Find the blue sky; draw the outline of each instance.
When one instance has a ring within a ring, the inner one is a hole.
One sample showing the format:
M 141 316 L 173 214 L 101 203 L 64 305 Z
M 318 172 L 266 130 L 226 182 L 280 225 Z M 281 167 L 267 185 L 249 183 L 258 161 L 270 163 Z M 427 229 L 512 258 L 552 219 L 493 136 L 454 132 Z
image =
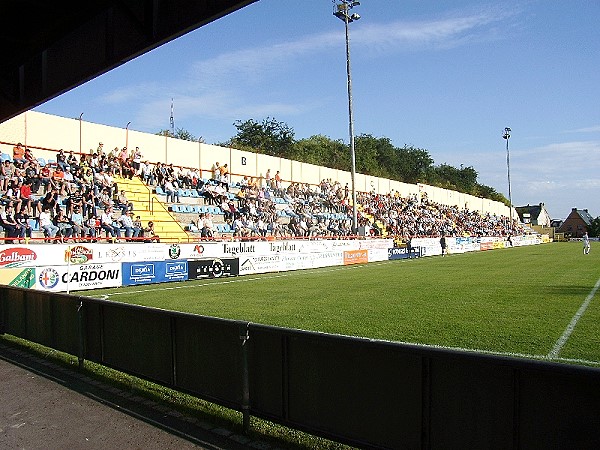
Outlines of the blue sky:
M 600 215 L 600 4 L 593 0 L 550 1 L 534 0 L 492 2 L 421 0 L 364 0 L 354 9 L 362 18 L 350 25 L 350 36 L 355 132 L 390 138 L 395 146 L 411 145 L 428 150 L 436 164 L 474 166 L 481 182 L 508 196 L 506 141 L 501 138 L 504 127 L 511 127 L 510 158 L 513 203 L 517 206 L 544 202 L 552 218 L 565 218 L 573 207 L 587 208 L 594 218 Z M 294 128 L 297 139 L 321 134 L 348 142 L 348 132 L 344 24 L 332 15 L 333 7 L 331 0 L 296 1 L 262 0 L 164 45 L 35 109 L 74 119 L 84 112 L 83 120 L 124 128 L 131 121 L 130 129 L 152 133 L 168 128 L 173 97 L 175 124 L 210 143 L 222 142 L 235 135 L 235 120 L 274 118 Z

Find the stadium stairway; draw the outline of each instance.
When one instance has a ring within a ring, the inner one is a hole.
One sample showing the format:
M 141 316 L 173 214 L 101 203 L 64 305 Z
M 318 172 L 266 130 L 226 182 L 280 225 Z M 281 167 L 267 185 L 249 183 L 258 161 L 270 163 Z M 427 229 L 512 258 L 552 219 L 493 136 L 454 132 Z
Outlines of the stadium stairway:
M 374 217 L 373 216 L 369 214 L 364 212 L 362 206 L 359 206 L 358 209 L 361 213 L 369 222 L 372 226 L 376 225 L 379 230 L 381 230 L 382 235 L 380 236 L 384 237 L 388 237 L 388 233 L 385 224 L 379 220 L 375 221 Z
M 169 212 L 168 208 L 154 192 L 136 176 L 132 180 L 115 176 L 114 180 L 118 185 L 119 192 L 124 190 L 129 201 L 133 203 L 134 216 L 140 216 L 143 226 L 147 226 L 148 221 L 153 221 L 156 234 L 160 237 L 161 242 L 186 242 L 189 236 L 174 216 Z

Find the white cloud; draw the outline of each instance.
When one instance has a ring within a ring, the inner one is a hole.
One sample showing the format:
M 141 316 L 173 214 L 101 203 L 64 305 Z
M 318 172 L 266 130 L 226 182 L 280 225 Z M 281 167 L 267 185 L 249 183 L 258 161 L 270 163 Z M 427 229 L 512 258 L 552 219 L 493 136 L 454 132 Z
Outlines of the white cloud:
M 565 131 L 568 133 L 593 133 L 600 132 L 600 125 L 596 125 L 594 126 L 581 128 L 573 130 Z

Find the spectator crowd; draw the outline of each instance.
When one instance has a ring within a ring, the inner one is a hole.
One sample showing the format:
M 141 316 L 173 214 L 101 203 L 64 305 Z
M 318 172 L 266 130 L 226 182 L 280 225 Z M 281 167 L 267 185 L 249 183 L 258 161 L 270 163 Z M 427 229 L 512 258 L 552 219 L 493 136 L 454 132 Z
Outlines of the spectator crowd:
M 269 169 L 262 178 L 245 177 L 238 183 L 232 183 L 227 164 L 214 163 L 209 180 L 203 178 L 199 169 L 179 167 L 161 162 L 151 163 L 145 160 L 139 148 L 129 151 L 126 147 L 106 152 L 100 142 L 98 148 L 88 154 L 59 151 L 54 162 L 39 161 L 29 149 L 19 144 L 13 148 L 12 159 L 3 160 L 0 169 L 0 221 L 9 240 L 22 240 L 31 236 L 30 218 L 36 218 L 48 241 L 61 241 L 85 239 L 98 240 L 103 231 L 108 239 L 157 240 L 152 221 L 143 226 L 124 190 L 119 188 L 117 179 L 138 177 L 150 187 L 165 194 L 167 203 L 180 203 L 182 189 L 192 190 L 208 204 L 217 207 L 235 238 L 291 238 L 346 237 L 354 235 L 359 230 L 352 230 L 352 204 L 348 184 L 343 185 L 337 181 L 323 180 L 317 185 L 293 182 L 284 187 L 279 170 L 273 176 Z M 382 195 L 373 191 L 357 193 L 357 224 L 361 234 L 369 236 L 389 236 L 406 240 L 416 237 L 465 236 L 505 236 L 524 232 L 518 222 L 511 223 L 510 219 L 428 201 L 427 195 L 402 197 L 397 191 Z M 186 224 L 187 230 L 208 239 L 216 237 L 215 216 L 211 213 L 203 213 Z

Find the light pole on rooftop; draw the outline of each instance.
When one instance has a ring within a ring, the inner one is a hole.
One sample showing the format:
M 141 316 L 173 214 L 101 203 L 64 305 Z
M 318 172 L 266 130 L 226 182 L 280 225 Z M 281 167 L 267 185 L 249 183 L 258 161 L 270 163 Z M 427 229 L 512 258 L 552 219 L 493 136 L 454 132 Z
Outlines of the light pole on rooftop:
M 357 213 L 356 196 L 355 179 L 356 175 L 355 152 L 354 127 L 352 95 L 351 69 L 350 60 L 349 33 L 349 24 L 361 18 L 357 13 L 350 14 L 350 11 L 356 6 L 360 5 L 359 1 L 345 0 L 333 0 L 334 6 L 334 15 L 344 22 L 345 26 L 346 59 L 347 75 L 348 104 L 349 118 L 349 133 L 350 141 L 351 163 L 352 215 L 352 231 L 355 235 L 358 231 L 357 224 Z
M 513 229 L 513 214 L 512 210 L 513 210 L 511 190 L 510 167 L 509 141 L 511 134 L 511 128 L 505 127 L 502 137 L 506 140 L 506 151 L 507 155 L 506 159 L 507 163 L 508 183 L 508 194 L 509 198 L 510 216 L 510 222 L 511 232 Z

